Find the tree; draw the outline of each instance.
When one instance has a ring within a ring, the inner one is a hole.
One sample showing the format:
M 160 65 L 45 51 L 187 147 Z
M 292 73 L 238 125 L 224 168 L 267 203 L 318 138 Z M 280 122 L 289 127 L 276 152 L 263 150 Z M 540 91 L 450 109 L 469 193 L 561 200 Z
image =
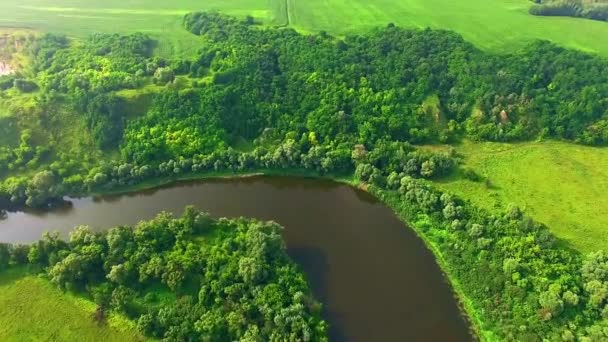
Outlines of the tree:
M 134 290 L 123 286 L 117 286 L 112 292 L 110 303 L 111 307 L 116 310 L 124 312 L 128 315 L 133 314 L 132 310 L 134 309 L 133 307 L 134 303 L 133 302 L 136 294 Z
M 374 168 L 371 164 L 363 163 L 358 165 L 355 172 L 355 176 L 360 180 L 364 182 L 367 182 L 370 178 L 370 177 L 374 172 Z
M 154 79 L 155 83 L 163 85 L 173 81 L 175 78 L 175 74 L 173 70 L 169 67 L 162 67 L 155 70 L 154 75 Z
M 64 290 L 73 290 L 81 286 L 86 276 L 86 273 L 88 266 L 87 260 L 82 256 L 75 253 L 70 253 L 64 259 L 57 263 L 50 269 L 49 274 L 51 281 Z
M 46 203 L 50 200 L 56 198 L 61 191 L 56 181 L 55 175 L 50 171 L 47 170 L 36 173 L 28 184 L 24 194 L 27 196 L 26 204 L 31 207 L 35 207 L 40 206 Z
M 547 291 L 542 292 L 539 297 L 539 302 L 544 312 L 543 319 L 548 320 L 561 314 L 563 310 L 564 306 L 564 302 L 561 298 L 561 287 L 557 284 L 552 284 Z
M 420 173 L 423 177 L 428 178 L 432 177 L 435 173 L 436 166 L 434 161 L 430 160 L 429 160 L 422 162 Z
M 254 258 L 250 257 L 244 257 L 239 260 L 239 269 L 238 273 L 243 279 L 244 283 L 256 284 L 263 280 L 266 272 L 264 267 L 260 261 Z

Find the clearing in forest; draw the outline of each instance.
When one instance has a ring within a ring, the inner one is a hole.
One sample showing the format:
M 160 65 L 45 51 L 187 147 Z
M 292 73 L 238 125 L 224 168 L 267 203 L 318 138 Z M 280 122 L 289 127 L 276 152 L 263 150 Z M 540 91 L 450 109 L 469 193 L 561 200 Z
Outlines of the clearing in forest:
M 549 141 L 543 142 L 509 144 L 497 143 L 475 143 L 467 142 L 457 147 L 457 151 L 463 155 L 465 166 L 475 171 L 490 182 L 473 182 L 458 175 L 436 184 L 440 189 L 450 191 L 472 201 L 475 204 L 491 210 L 504 209 L 510 204 L 516 204 L 535 219 L 547 225 L 557 237 L 563 240 L 569 245 L 583 252 L 595 251 L 599 249 L 608 250 L 608 240 L 606 236 L 608 228 L 608 218 L 605 214 L 608 202 L 608 149 L 584 146 L 561 142 Z

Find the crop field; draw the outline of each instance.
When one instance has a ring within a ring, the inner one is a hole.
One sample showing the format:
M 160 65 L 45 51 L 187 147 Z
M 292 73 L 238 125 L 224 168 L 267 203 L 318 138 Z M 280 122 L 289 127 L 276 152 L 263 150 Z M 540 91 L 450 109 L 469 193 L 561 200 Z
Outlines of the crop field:
M 111 317 L 106 324 L 98 325 L 92 318 L 96 305 L 88 300 L 63 293 L 47 280 L 29 274 L 22 269 L 17 268 L 1 273 L 0 284 L 0 340 L 5 342 L 16 341 L 98 341 L 101 335 L 104 341 L 138 341 L 143 340 L 135 331 L 132 323 L 117 317 Z
M 251 15 L 261 22 L 276 25 L 289 25 L 305 32 L 324 30 L 337 35 L 344 35 L 368 30 L 391 22 L 406 27 L 428 27 L 454 30 L 481 48 L 502 51 L 513 50 L 534 39 L 550 40 L 562 45 L 602 54 L 608 57 L 608 23 L 567 17 L 536 17 L 527 13 L 531 3 L 527 0 L 468 0 L 464 1 L 444 0 L 214 0 L 176 0 L 172 1 L 150 0 L 107 0 L 103 1 L 83 0 L 1 0 L 0 5 L 0 27 L 26 27 L 44 31 L 60 32 L 75 36 L 82 36 L 94 32 L 116 32 L 125 33 L 139 31 L 163 37 L 160 48 L 160 54 L 189 52 L 197 39 L 180 29 L 181 17 L 187 12 L 199 10 L 217 10 L 237 16 Z
M 588 252 L 600 249 L 608 250 L 608 240 L 606 236 L 608 228 L 608 218 L 605 214 L 608 203 L 608 149 L 589 147 L 559 142 L 523 143 L 519 144 L 473 143 L 467 142 L 456 148 L 464 157 L 465 165 L 488 179 L 490 184 L 470 181 L 457 176 L 437 184 L 441 189 L 448 190 L 490 210 L 503 209 L 510 203 L 516 204 L 535 219 L 549 226 L 558 238 L 562 239 L 569 245 L 583 252 Z

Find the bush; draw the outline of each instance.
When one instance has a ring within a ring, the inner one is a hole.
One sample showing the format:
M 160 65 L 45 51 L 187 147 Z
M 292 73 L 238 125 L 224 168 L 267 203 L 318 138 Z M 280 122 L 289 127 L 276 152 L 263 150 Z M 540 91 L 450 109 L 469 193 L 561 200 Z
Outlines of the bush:
M 14 83 L 13 86 L 19 90 L 19 91 L 27 93 L 32 92 L 38 89 L 38 85 L 35 82 L 23 79 L 14 79 Z
M 464 178 L 474 182 L 479 182 L 484 179 L 483 178 L 483 177 L 477 173 L 476 172 L 476 171 L 470 168 L 463 168 L 461 172 L 462 172 L 462 175 Z
M 1 77 L 0 78 L 0 90 L 5 90 L 9 89 L 13 87 L 15 83 L 15 77 L 13 76 L 3 76 Z
M 168 83 L 173 81 L 175 78 L 175 72 L 169 67 L 161 67 L 163 68 L 158 68 L 154 73 L 154 82 L 161 85 L 164 85 Z

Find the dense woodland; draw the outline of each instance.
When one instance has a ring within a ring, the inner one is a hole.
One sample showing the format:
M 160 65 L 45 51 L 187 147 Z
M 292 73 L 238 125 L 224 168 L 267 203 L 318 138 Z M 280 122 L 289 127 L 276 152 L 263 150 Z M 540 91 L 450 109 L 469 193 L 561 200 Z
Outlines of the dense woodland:
M 604 0 L 532 0 L 537 4 L 530 9 L 530 13 L 534 15 L 547 16 L 564 16 L 579 17 L 603 21 L 608 21 L 608 1 Z
M 95 320 L 103 321 L 111 310 L 128 316 L 137 322 L 138 329 L 147 336 L 170 341 L 327 341 L 327 325 L 320 317 L 321 306 L 312 297 L 304 276 L 287 255 L 280 232 L 282 228 L 273 222 L 260 222 L 243 219 L 230 220 L 226 219 L 214 220 L 205 214 L 188 207 L 181 218 L 173 218 L 169 213 L 162 213 L 153 220 L 140 222 L 136 227 L 119 226 L 102 233 L 92 231 L 89 227 L 78 227 L 70 235 L 69 241 L 62 241 L 58 236 L 46 234 L 41 241 L 29 246 L 0 244 L 0 270 L 11 266 L 28 265 L 32 268 L 41 268 L 51 281 L 62 289 L 86 293 L 98 304 Z
M 390 25 L 367 34 L 336 39 L 324 33 L 305 35 L 290 29 L 258 27 L 251 18 L 242 20 L 213 13 L 192 13 L 184 18 L 184 28 L 203 39 L 198 53 L 191 58 L 164 59 L 154 55 L 155 42 L 145 35 L 98 35 L 77 43 L 53 34 L 28 40 L 24 53 L 32 60 L 32 71 L 1 78 L 0 100 L 25 98 L 36 103 L 35 109 L 17 107 L 20 116 L 39 125 L 31 128 L 14 116 L 6 118 L 18 133 L 12 144 L 0 147 L 0 198 L 5 209 L 14 206 L 47 206 L 64 195 L 121 190 L 151 179 L 169 179 L 202 174 L 296 169 L 314 175 L 353 175 L 408 219 L 445 259 L 447 271 L 462 287 L 463 294 L 470 299 L 481 329 L 502 340 L 608 340 L 608 259 L 602 252 L 585 258 L 558 245 L 547 229 L 523 216 L 517 207 L 498 217 L 429 187 L 423 179 L 439 178 L 458 168 L 458 157 L 451 152 L 425 152 L 416 145 L 439 142 L 450 143 L 463 139 L 507 141 L 554 138 L 596 145 L 608 145 L 608 61 L 600 57 L 555 46 L 548 42 L 534 42 L 523 50 L 501 55 L 480 51 L 453 32 L 430 30 L 407 30 Z M 48 138 L 55 120 L 65 113 L 76 113 L 93 141 L 90 153 L 69 153 L 57 142 L 60 136 Z M 145 101 L 124 96 L 125 91 L 146 94 Z M 484 181 L 472 170 L 463 173 L 472 180 Z M 154 314 L 142 320 L 156 322 Z
M 64 193 L 81 193 L 133 184 L 145 178 L 215 170 L 247 170 L 263 168 L 303 168 L 325 173 L 353 172 L 356 162 L 352 157 L 355 150 L 371 151 L 391 144 L 452 142 L 465 137 L 478 140 L 511 141 L 552 137 L 605 146 L 608 142 L 608 76 L 606 59 L 538 42 L 510 55 L 496 55 L 477 50 L 454 32 L 425 30 L 411 31 L 392 26 L 361 36 L 350 36 L 341 41 L 325 34 L 303 35 L 289 29 L 263 29 L 249 20 L 239 20 L 213 13 L 194 13 L 184 19 L 185 28 L 205 38 L 196 57 L 165 59 L 153 55 L 155 41 L 144 35 L 95 35 L 85 41 L 72 43 L 64 37 L 48 35 L 28 41 L 25 53 L 31 57 L 32 71 L 1 78 L 6 99 L 28 97 L 36 109 L 13 106 L 16 116 L 1 119 L 19 133 L 12 145 L 0 147 L 0 172 L 6 176 L 30 173 L 27 177 L 8 177 L 0 188 L 6 202 L 38 206 Z M 93 159 L 94 153 L 67 151 L 48 132 L 63 112 L 76 113 L 84 123 L 102 157 Z M 145 105 L 121 95 L 123 90 L 141 92 L 152 88 L 150 99 Z M 416 155 L 406 147 L 405 153 L 418 167 L 431 156 Z M 31 121 L 39 124 L 31 129 Z

